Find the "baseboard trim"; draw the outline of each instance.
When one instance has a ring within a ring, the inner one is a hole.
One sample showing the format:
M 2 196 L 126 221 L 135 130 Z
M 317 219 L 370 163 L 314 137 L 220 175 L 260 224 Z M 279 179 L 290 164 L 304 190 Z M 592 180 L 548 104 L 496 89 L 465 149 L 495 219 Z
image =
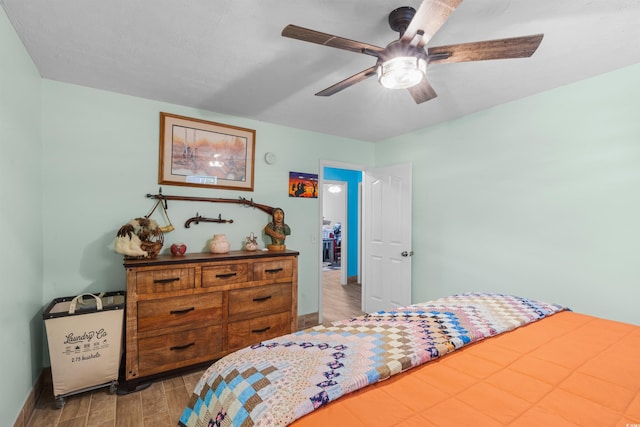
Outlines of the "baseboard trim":
M 43 369 L 38 379 L 32 388 L 23 406 L 18 415 L 13 427 L 26 427 L 34 412 L 36 404 L 46 386 L 47 382 L 51 380 L 51 369 L 48 367 Z
M 319 313 L 317 312 L 307 314 L 298 316 L 297 321 L 298 330 L 303 330 L 315 326 L 319 324 Z

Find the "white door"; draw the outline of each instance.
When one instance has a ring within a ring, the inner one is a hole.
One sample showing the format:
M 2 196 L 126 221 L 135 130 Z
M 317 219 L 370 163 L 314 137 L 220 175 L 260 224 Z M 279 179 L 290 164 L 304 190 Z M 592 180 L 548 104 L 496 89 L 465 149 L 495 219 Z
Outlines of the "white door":
M 363 180 L 364 184 L 363 233 L 364 240 L 363 257 L 363 301 L 364 311 L 369 313 L 381 310 L 389 310 L 397 307 L 411 304 L 411 217 L 412 171 L 411 164 L 401 164 L 382 168 L 365 171 Z

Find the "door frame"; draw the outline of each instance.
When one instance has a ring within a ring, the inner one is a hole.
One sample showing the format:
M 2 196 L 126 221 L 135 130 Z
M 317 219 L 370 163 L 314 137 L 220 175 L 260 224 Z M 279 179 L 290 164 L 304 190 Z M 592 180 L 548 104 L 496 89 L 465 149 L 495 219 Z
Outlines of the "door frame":
M 322 251 L 320 250 L 322 239 L 322 224 L 323 200 L 322 191 L 318 191 L 318 216 L 317 235 L 318 263 L 318 317 L 319 323 L 322 323 L 323 301 L 322 295 L 323 291 L 322 266 Z M 364 173 L 369 167 L 362 164 L 347 163 L 338 161 L 326 160 L 319 160 L 318 188 L 322 189 L 325 182 L 324 175 L 324 168 L 328 167 L 351 170 L 356 170 Z M 360 224 L 362 221 L 362 199 L 360 196 L 358 203 L 358 212 L 360 216 Z M 362 246 L 359 245 L 357 260 L 358 264 L 361 265 L 361 260 Z M 365 283 L 361 282 L 362 286 L 362 292 L 364 292 Z M 361 230 L 356 230 L 361 235 Z

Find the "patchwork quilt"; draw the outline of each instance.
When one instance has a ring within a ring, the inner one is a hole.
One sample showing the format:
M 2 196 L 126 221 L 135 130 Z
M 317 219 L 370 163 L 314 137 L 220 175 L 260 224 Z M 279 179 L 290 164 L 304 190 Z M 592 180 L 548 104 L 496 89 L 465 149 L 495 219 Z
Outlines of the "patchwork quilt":
M 233 353 L 217 361 L 204 373 L 179 421 L 179 426 L 243 426 L 284 426 L 326 404 L 356 390 L 437 358 L 469 344 L 516 328 L 566 309 L 562 306 L 509 295 L 481 293 L 466 293 L 387 311 L 383 311 L 335 323 L 331 327 L 319 326 L 259 343 Z

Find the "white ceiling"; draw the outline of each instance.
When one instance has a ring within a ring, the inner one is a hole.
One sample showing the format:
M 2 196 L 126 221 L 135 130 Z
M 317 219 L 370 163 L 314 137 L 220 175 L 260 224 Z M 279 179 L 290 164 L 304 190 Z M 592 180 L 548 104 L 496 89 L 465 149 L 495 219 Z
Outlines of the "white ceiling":
M 383 47 L 399 36 L 387 25 L 389 11 L 401 6 L 419 7 L 421 0 L 135 0 L 0 0 L 4 9 L 41 74 L 45 78 L 292 127 L 375 142 L 636 63 L 640 63 L 640 0 L 465 0 L 427 46 L 433 46 L 543 33 L 545 38 L 532 58 L 431 65 L 427 75 L 439 97 L 417 106 L 406 91 L 384 90 L 373 77 L 330 97 L 317 97 L 313 94 L 376 63 L 373 57 L 281 37 L 280 33 L 288 23 Z

